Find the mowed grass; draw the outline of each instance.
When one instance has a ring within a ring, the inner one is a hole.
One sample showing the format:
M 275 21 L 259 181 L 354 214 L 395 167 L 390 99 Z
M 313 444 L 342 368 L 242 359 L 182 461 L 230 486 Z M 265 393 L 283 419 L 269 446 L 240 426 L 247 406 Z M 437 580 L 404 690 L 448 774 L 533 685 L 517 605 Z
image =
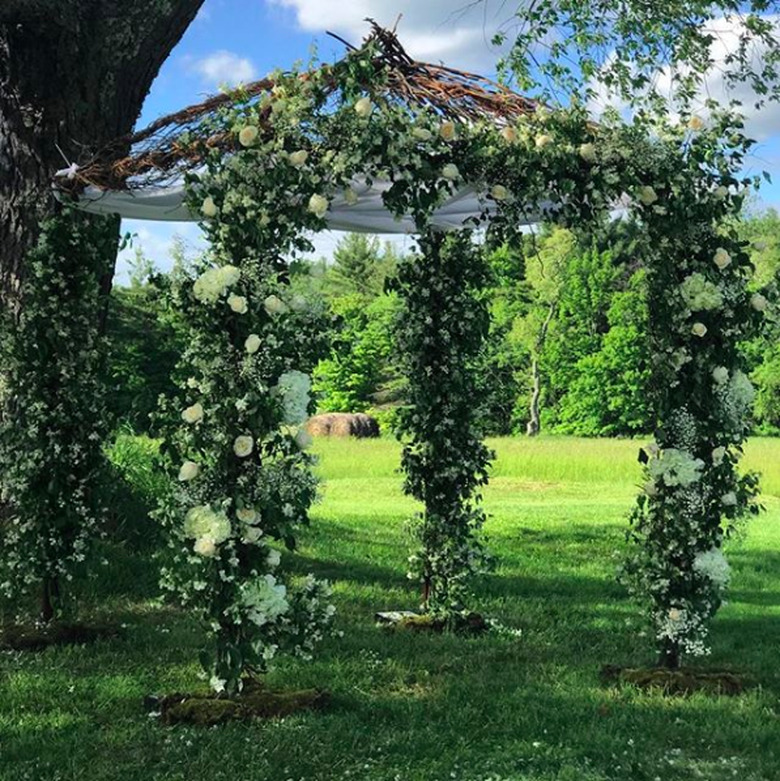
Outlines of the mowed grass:
M 192 690 L 202 685 L 195 660 L 199 641 L 197 626 L 184 615 L 155 601 L 154 573 L 147 559 L 124 546 L 110 552 L 110 573 L 91 588 L 91 597 L 110 618 L 127 625 L 122 636 L 86 647 L 0 655 L 0 779 L 111 781 L 254 779 L 271 781 L 331 779 L 556 781 L 718 779 L 780 780 L 780 668 L 780 441 L 754 440 L 748 445 L 746 465 L 764 471 L 767 509 L 728 550 L 734 570 L 731 600 L 713 624 L 711 665 L 729 667 L 751 675 L 759 685 L 743 696 L 668 698 L 659 694 L 602 687 L 597 674 L 603 663 L 648 664 L 654 656 L 639 613 L 613 578 L 640 472 L 635 458 L 640 441 L 544 438 L 494 440 L 497 458 L 484 501 L 490 517 L 486 530 L 499 567 L 478 585 L 477 607 L 522 634 L 518 637 L 488 636 L 480 639 L 387 633 L 374 627 L 372 616 L 379 609 L 416 607 L 418 594 L 404 576 L 409 544 L 404 524 L 416 506 L 401 493 L 397 445 L 390 441 L 318 441 L 324 494 L 289 566 L 334 580 L 340 636 L 329 639 L 314 662 L 286 661 L 270 676 L 274 684 L 287 687 L 322 686 L 334 693 L 329 712 L 248 725 L 165 729 L 145 714 L 140 701 L 148 693 Z

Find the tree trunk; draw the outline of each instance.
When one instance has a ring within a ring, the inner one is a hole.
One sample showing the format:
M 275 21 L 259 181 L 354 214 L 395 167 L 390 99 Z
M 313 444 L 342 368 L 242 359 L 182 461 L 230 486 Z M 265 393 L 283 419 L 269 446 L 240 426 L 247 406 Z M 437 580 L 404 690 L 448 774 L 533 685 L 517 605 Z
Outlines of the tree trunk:
M 556 309 L 556 302 L 551 302 L 546 317 L 540 329 L 535 346 L 531 367 L 532 377 L 532 392 L 529 412 L 530 416 L 526 431 L 527 436 L 535 436 L 539 434 L 541 428 L 540 417 L 541 377 L 539 366 L 539 356 L 544 347 L 549 327 Z
M 678 669 L 680 665 L 680 656 L 678 644 L 669 640 L 665 640 L 660 653 L 657 666 L 672 670 Z
M 58 210 L 51 185 L 55 172 L 70 163 L 84 160 L 133 128 L 148 90 L 160 67 L 197 12 L 203 0 L 2 0 L 0 7 L 0 302 L 17 310 L 23 303 L 18 300 L 19 282 L 24 273 L 24 257 L 38 239 L 40 223 Z M 110 230 L 118 236 L 118 219 L 84 216 L 100 230 Z M 102 288 L 107 296 L 115 260 L 115 252 L 107 259 Z
M 0 0 L 0 307 L 18 316 L 25 304 L 20 295 L 27 254 L 39 241 L 41 224 L 60 209 L 51 189 L 55 172 L 73 162 L 84 161 L 133 129 L 145 98 L 159 69 L 194 17 L 204 0 Z M 118 246 L 119 218 L 80 215 L 96 245 L 110 247 L 100 273 L 101 315 L 98 327 L 103 330 Z M 51 620 L 60 589 L 56 579 L 46 578 L 41 590 L 41 619 Z M 112 154 L 127 152 L 118 144 Z
M 536 436 L 540 431 L 540 412 L 541 380 L 538 363 L 538 359 L 535 356 L 532 361 L 532 392 L 529 412 L 530 416 L 526 430 L 527 436 Z

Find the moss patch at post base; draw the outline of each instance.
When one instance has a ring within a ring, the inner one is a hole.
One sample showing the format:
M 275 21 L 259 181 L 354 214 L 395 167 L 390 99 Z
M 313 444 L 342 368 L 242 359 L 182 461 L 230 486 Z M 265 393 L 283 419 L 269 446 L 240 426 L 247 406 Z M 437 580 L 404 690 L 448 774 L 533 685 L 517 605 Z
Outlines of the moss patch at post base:
M 117 636 L 118 632 L 118 627 L 107 625 L 90 625 L 79 623 L 67 623 L 53 622 L 49 624 L 36 625 L 32 624 L 9 624 L 0 628 L 0 650 L 33 651 L 39 651 L 51 646 L 66 645 L 80 645 L 94 642 L 100 639 Z
M 469 635 L 479 635 L 485 633 L 490 627 L 482 615 L 472 612 L 457 615 L 448 621 L 437 618 L 429 614 L 418 614 L 411 611 L 391 611 L 376 613 L 375 618 L 378 625 L 385 628 L 418 632 L 423 632 L 427 631 L 441 633 L 448 630 Z
M 194 694 L 182 694 L 178 693 L 167 695 L 157 702 L 162 723 L 168 725 L 184 723 L 202 726 L 211 726 L 232 721 L 245 721 L 255 719 L 281 718 L 306 710 L 323 710 L 330 704 L 331 698 L 327 691 L 312 689 L 292 691 L 273 691 L 253 682 L 245 685 L 241 694 L 231 697 L 214 693 Z
M 661 689 L 665 695 L 685 695 L 700 692 L 716 695 L 736 696 L 742 693 L 753 684 L 745 677 L 730 671 L 689 668 L 670 669 L 657 667 L 653 668 L 624 668 L 607 664 L 600 672 L 601 682 L 615 684 L 631 684 L 643 689 Z

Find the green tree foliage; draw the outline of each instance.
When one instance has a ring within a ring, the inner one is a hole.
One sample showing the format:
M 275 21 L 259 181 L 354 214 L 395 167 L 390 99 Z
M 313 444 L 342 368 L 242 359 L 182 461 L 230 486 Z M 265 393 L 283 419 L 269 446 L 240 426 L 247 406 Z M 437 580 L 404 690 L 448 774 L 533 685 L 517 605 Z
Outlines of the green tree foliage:
M 112 290 L 107 327 L 110 344 L 108 372 L 112 392 L 109 399 L 109 410 L 114 422 L 128 422 L 136 432 L 146 431 L 150 425 L 149 416 L 156 408 L 160 394 L 171 396 L 176 391 L 172 381 L 173 370 L 184 348 L 184 339 L 176 323 L 168 313 L 164 300 L 172 276 L 159 274 L 139 250 L 131 271 L 129 286 L 117 286 Z
M 339 324 L 333 343 L 330 357 L 320 362 L 314 374 L 314 390 L 320 396 L 319 409 L 323 411 L 363 411 L 374 405 L 393 401 L 398 382 L 392 334 L 392 326 L 400 306 L 396 295 L 378 295 L 368 302 L 356 293 L 336 298 L 331 304 L 331 311 L 338 319 Z

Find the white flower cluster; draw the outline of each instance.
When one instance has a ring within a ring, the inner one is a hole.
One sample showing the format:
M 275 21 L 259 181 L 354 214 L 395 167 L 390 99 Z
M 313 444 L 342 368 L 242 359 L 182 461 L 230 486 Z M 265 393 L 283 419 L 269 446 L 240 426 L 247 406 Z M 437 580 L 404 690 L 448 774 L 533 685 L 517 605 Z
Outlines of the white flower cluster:
M 697 572 L 711 581 L 718 589 L 722 590 L 728 587 L 731 576 L 731 571 L 730 566 L 720 548 L 714 547 L 707 551 L 698 553 L 695 558 L 693 564 L 693 569 Z
M 228 288 L 236 284 L 240 278 L 240 269 L 233 265 L 227 265 L 221 267 L 209 269 L 198 277 L 193 286 L 193 294 L 198 301 L 207 304 L 215 304 Z
M 681 285 L 680 291 L 686 306 L 693 312 L 718 309 L 723 303 L 722 295 L 718 286 L 707 280 L 703 274 L 696 272 L 688 276 Z
M 231 522 L 223 512 L 215 512 L 209 505 L 200 505 L 190 509 L 185 516 L 183 532 L 186 537 L 195 539 L 194 550 L 202 556 L 212 556 L 216 554 L 217 547 L 228 539 L 231 535 Z
M 282 400 L 283 414 L 283 422 L 292 425 L 299 425 L 308 419 L 308 407 L 310 400 L 309 394 L 311 387 L 311 380 L 308 374 L 295 370 L 291 370 L 281 375 L 273 392 Z
M 240 589 L 240 595 L 242 606 L 246 609 L 248 618 L 258 627 L 274 621 L 288 611 L 287 588 L 282 584 L 278 584 L 274 576 L 269 573 L 262 577 L 242 583 Z
M 700 479 L 704 465 L 703 460 L 693 458 L 688 452 L 677 449 L 669 448 L 658 451 L 657 457 L 650 460 L 648 464 L 648 470 L 653 479 L 662 482 L 668 487 L 689 486 Z

